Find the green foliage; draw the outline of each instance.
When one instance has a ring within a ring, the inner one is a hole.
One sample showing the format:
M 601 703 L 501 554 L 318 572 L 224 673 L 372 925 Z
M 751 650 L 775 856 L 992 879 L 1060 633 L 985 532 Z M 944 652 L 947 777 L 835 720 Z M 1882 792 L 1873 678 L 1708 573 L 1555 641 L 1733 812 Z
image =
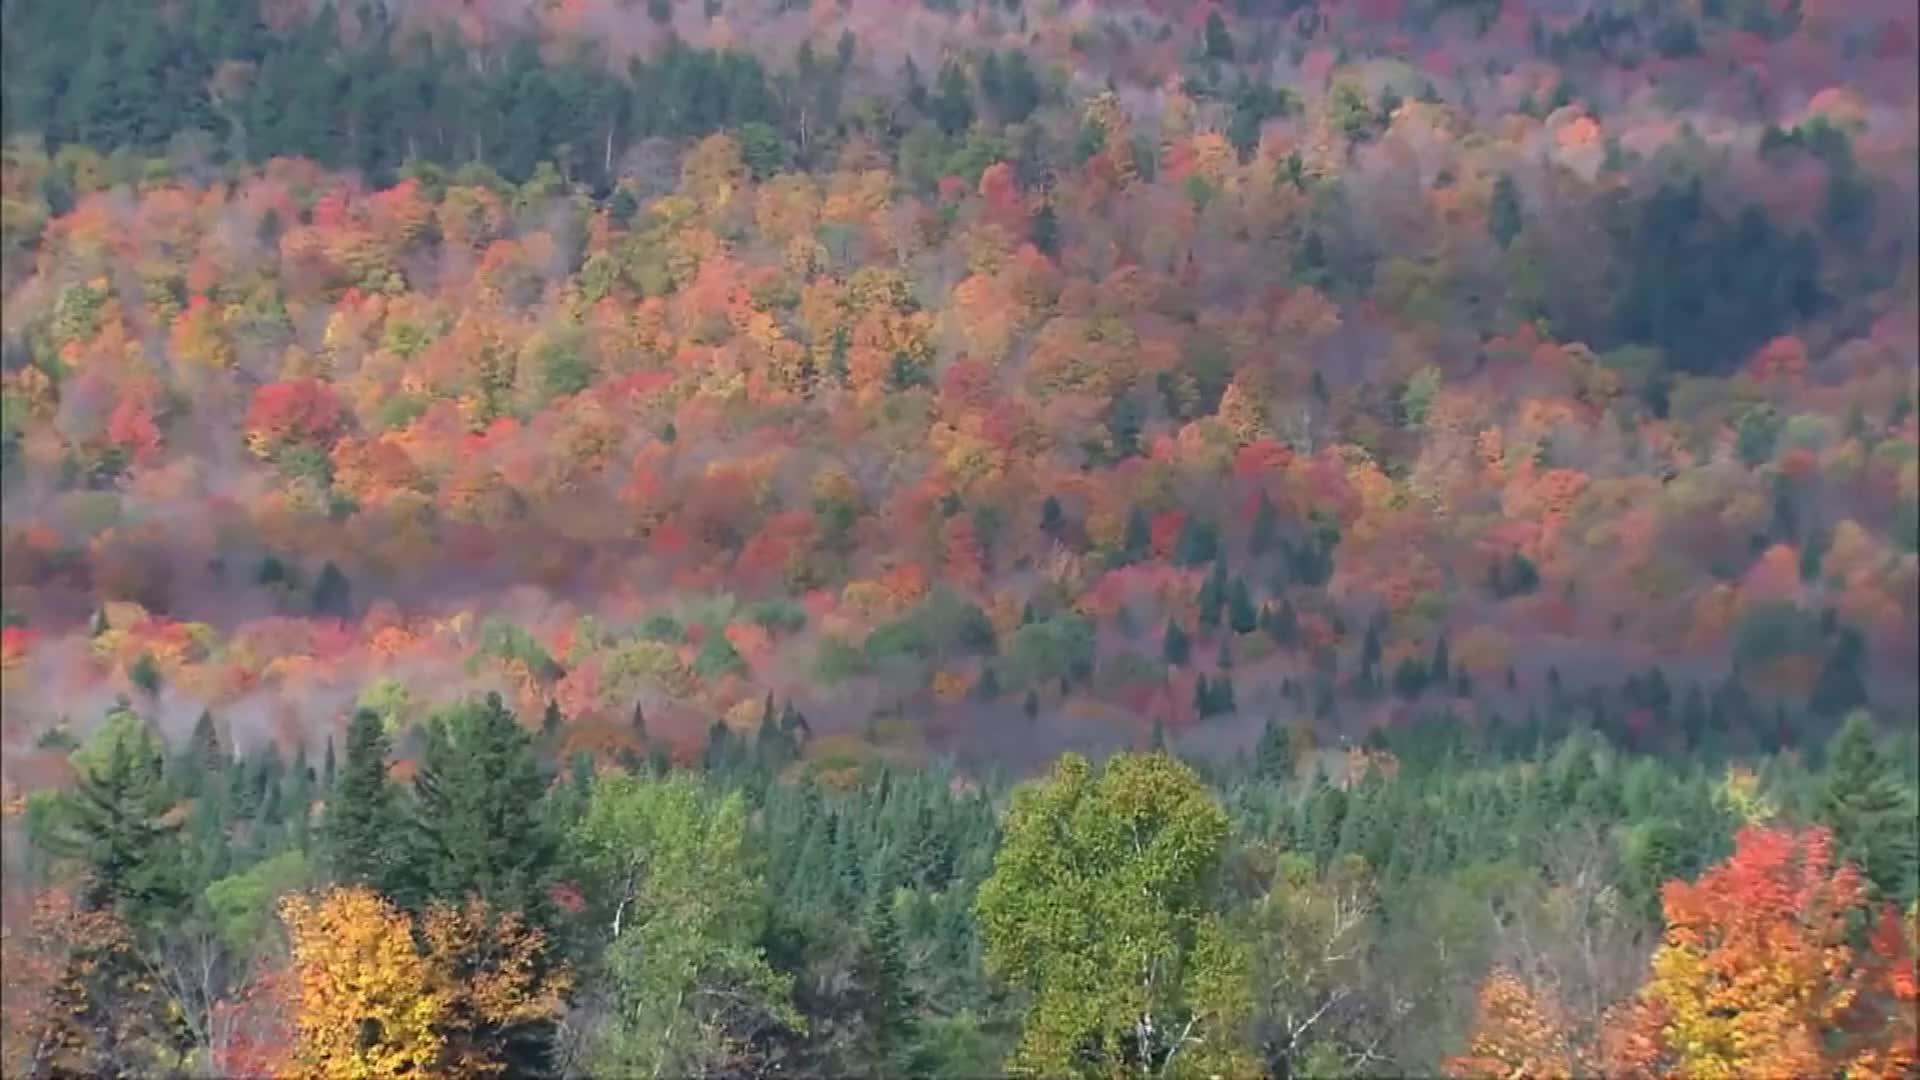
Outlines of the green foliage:
M 414 786 L 426 881 L 435 896 L 477 895 L 499 910 L 517 910 L 540 916 L 546 909 L 546 889 L 554 863 L 557 842 L 539 812 L 547 783 L 534 758 L 529 735 L 496 693 L 482 700 L 465 702 L 434 718 Z
M 1816 809 L 1817 819 L 1833 830 L 1836 855 L 1860 867 L 1878 895 L 1905 907 L 1920 891 L 1920 806 L 1912 782 L 1902 780 L 1893 761 L 1881 749 L 1870 717 L 1863 711 L 1851 712 L 1827 749 L 1829 772 Z
M 1208 905 L 1227 832 L 1227 817 L 1188 768 L 1163 755 L 1122 754 L 1097 772 L 1077 754 L 1062 757 L 1048 778 L 1016 789 L 993 875 L 981 886 L 977 906 L 988 971 L 1032 994 L 1023 1036 L 1010 1064 L 1016 1070 L 1052 1075 L 1105 1075 L 1129 1060 L 1146 1060 L 1154 1075 L 1206 1075 L 1210 1069 L 1244 1065 L 1228 1035 L 1248 1012 L 1245 958 Z
M 614 1075 L 685 1075 L 710 1070 L 729 1058 L 768 1024 L 800 1024 L 790 1004 L 790 979 L 771 970 L 756 942 L 765 918 L 762 886 L 748 856 L 745 803 L 737 794 L 716 799 L 685 775 L 655 781 L 614 773 L 596 778 L 587 812 L 568 838 L 569 863 L 594 901 L 590 916 L 606 941 L 603 963 L 614 1007 L 608 1023 L 595 1034 L 589 1057 L 596 1072 Z

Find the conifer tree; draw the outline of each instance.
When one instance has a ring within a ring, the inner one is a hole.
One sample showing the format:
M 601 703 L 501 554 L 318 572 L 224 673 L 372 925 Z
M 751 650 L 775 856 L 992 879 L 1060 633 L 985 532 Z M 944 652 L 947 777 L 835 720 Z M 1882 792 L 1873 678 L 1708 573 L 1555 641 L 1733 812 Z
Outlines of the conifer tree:
M 477 894 L 496 909 L 521 911 L 538 920 L 544 910 L 545 887 L 556 855 L 556 840 L 537 811 L 547 785 L 533 756 L 529 737 L 496 692 L 481 701 L 465 703 L 433 723 L 415 784 L 428 881 L 435 896 L 452 899 Z
M 1176 620 L 1169 620 L 1163 638 L 1163 657 L 1166 662 L 1174 666 L 1184 666 L 1189 660 L 1191 649 L 1191 639 Z
M 1253 632 L 1258 626 L 1258 614 L 1252 602 L 1250 593 L 1244 581 L 1236 578 L 1230 586 L 1228 593 L 1228 622 L 1231 629 L 1237 634 L 1245 634 Z
M 345 766 L 329 798 L 325 828 L 326 845 L 336 879 L 343 884 L 362 884 L 392 896 L 406 891 L 409 867 L 405 842 L 405 815 L 398 790 L 388 776 L 390 746 L 381 717 L 370 709 L 357 710 L 349 726 Z M 332 773 L 332 741 L 328 741 L 328 773 Z
M 1295 755 L 1290 730 L 1270 716 L 1265 723 L 1255 750 L 1254 765 L 1256 775 L 1263 779 L 1273 781 L 1285 781 L 1293 779 L 1295 774 Z
M 1832 828 L 1836 855 L 1858 866 L 1881 897 L 1905 904 L 1920 890 L 1915 874 L 1920 870 L 1920 819 L 1916 819 L 1915 792 L 1900 779 L 1896 764 L 1879 749 L 1870 717 L 1862 710 L 1851 713 L 1829 745 L 1827 777 L 1816 808 L 1817 819 Z

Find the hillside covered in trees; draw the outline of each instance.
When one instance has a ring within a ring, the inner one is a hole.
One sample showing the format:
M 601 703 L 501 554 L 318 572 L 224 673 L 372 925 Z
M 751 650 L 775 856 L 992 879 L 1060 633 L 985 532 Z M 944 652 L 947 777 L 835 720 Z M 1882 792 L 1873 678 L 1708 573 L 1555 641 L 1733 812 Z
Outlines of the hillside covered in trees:
M 1913 1075 L 1920 878 L 1920 163 L 1919 14 L 1898 2 L 1333 0 L 539 0 L 0 0 L 0 479 L 0 794 L 5 816 L 3 1070 L 8 1076 L 1515 1075 Z

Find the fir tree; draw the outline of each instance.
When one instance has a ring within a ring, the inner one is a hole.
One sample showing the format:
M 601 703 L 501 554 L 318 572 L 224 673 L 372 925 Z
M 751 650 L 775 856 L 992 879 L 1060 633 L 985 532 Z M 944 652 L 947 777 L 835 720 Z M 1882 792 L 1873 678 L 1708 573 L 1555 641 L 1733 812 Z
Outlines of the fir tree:
M 1863 711 L 1852 712 L 1829 744 L 1827 777 L 1817 803 L 1817 820 L 1833 829 L 1835 854 L 1859 867 L 1881 897 L 1906 905 L 1920 889 L 1920 831 L 1913 789 L 1901 781 L 1896 763 L 1879 749 L 1870 717 Z
M 1231 629 L 1238 634 L 1252 633 L 1258 626 L 1258 615 L 1244 580 L 1234 579 L 1228 591 L 1228 622 Z
M 1256 776 L 1271 781 L 1287 781 L 1294 778 L 1296 767 L 1294 747 L 1290 731 L 1273 717 L 1268 717 L 1255 750 L 1254 764 Z
M 547 785 L 532 753 L 530 738 L 497 693 L 455 708 L 450 716 L 434 720 L 415 785 L 428 882 L 436 896 L 453 898 L 476 894 L 500 910 L 519 910 L 537 918 L 544 908 L 546 881 L 556 856 L 556 841 L 538 810 Z
M 1188 635 L 1176 620 L 1169 620 L 1163 636 L 1163 659 L 1169 664 L 1177 667 L 1185 665 L 1189 660 L 1191 649 L 1191 641 Z
M 407 892 L 408 860 L 403 839 L 404 815 L 399 792 L 388 776 L 390 745 L 380 715 L 364 708 L 356 712 L 349 726 L 345 766 L 329 799 L 324 835 L 335 878 L 343 884 L 362 884 L 391 895 Z M 328 743 L 327 772 L 332 773 L 332 743 Z

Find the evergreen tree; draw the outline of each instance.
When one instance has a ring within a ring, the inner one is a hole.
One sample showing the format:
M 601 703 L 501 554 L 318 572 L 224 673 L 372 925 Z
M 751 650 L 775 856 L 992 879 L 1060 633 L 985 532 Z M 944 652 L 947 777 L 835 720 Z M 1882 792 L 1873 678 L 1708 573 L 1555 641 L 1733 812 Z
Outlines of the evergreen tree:
M 336 756 L 334 742 L 330 733 L 326 741 L 324 753 L 324 760 L 321 781 L 322 791 L 330 794 L 334 789 L 336 778 Z
M 519 910 L 537 919 L 544 913 L 545 886 L 556 855 L 556 841 L 538 810 L 547 785 L 532 752 L 530 738 L 496 692 L 481 701 L 462 704 L 431 725 L 421 768 L 415 779 L 419 822 L 425 838 L 426 877 L 435 896 L 451 899 L 477 894 L 498 910 Z
M 1145 512 L 1137 506 L 1131 509 L 1126 523 L 1121 550 L 1121 563 L 1125 565 L 1141 561 L 1149 555 L 1152 549 L 1150 525 Z
M 1064 519 L 1062 507 L 1057 497 L 1050 495 L 1043 502 L 1041 515 L 1040 526 L 1043 532 L 1050 536 L 1057 537 L 1064 525 Z
M 557 736 L 562 725 L 562 716 L 556 700 L 549 698 L 543 711 L 541 729 L 543 737 L 550 740 Z
M 1206 55 L 1211 59 L 1226 61 L 1233 61 L 1235 54 L 1234 42 L 1220 12 L 1216 9 L 1210 13 L 1205 26 L 1204 34 Z
M 1902 782 L 1896 763 L 1879 749 L 1871 719 L 1863 710 L 1851 713 L 1829 744 L 1827 774 L 1816 808 L 1817 820 L 1833 829 L 1835 854 L 1859 867 L 1881 897 L 1906 905 L 1920 890 L 1920 827 L 1913 788 Z
M 855 980 L 860 987 L 859 1009 L 864 1037 L 860 1065 L 874 1076 L 908 1075 L 912 1072 L 911 1051 L 917 1040 L 917 999 L 908 977 L 899 928 L 887 897 L 882 897 L 871 906 L 854 972 Z
M 1516 186 L 1510 174 L 1503 174 L 1496 179 L 1489 210 L 1488 226 L 1490 234 L 1503 249 L 1509 247 L 1522 230 L 1524 224 L 1522 208 Z
M 311 602 L 314 613 L 343 619 L 352 617 L 350 586 L 345 576 L 331 560 L 324 565 L 312 592 Z
M 1163 659 L 1169 664 L 1175 666 L 1184 666 L 1189 660 L 1191 649 L 1191 641 L 1188 635 L 1176 620 L 1169 620 L 1163 636 Z
M 329 798 L 324 833 L 335 879 L 344 884 L 365 885 L 392 896 L 409 892 L 411 869 L 404 839 L 404 813 L 399 792 L 388 775 L 390 746 L 381 717 L 370 709 L 357 710 L 349 726 L 345 766 Z M 332 772 L 332 743 L 328 742 L 328 773 Z
M 78 861 L 87 871 L 80 901 L 86 910 L 119 912 L 137 925 L 150 925 L 164 918 L 185 900 L 184 855 L 177 838 L 179 824 L 165 819 L 171 800 L 164 780 L 162 748 L 143 720 L 129 711 L 116 710 L 103 730 L 72 756 L 78 775 L 74 790 L 62 796 L 61 826 L 43 838 L 45 848 Z
M 1270 781 L 1288 781 L 1294 779 L 1296 768 L 1294 748 L 1290 730 L 1270 716 L 1265 723 L 1255 750 L 1254 760 L 1255 774 L 1262 779 Z
M 1228 621 L 1231 628 L 1236 634 L 1245 634 L 1253 632 L 1258 626 L 1258 614 L 1252 602 L 1250 592 L 1243 579 L 1235 579 L 1228 590 Z
M 1036 249 L 1050 257 L 1057 255 L 1059 248 L 1059 230 L 1057 214 L 1050 200 L 1043 203 L 1034 216 L 1030 232 L 1030 238 Z

